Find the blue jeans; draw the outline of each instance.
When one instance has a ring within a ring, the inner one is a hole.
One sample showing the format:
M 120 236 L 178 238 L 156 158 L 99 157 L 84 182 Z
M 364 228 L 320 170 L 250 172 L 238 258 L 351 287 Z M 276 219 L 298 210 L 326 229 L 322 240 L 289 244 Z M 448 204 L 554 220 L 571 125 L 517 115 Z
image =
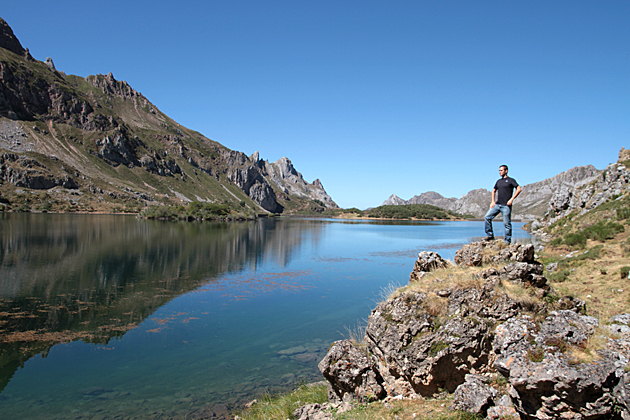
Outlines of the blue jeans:
M 511 243 L 512 224 L 511 223 L 511 206 L 495 204 L 495 206 L 490 208 L 486 214 L 484 218 L 485 222 L 485 232 L 488 237 L 493 237 L 492 221 L 500 212 L 503 218 L 505 230 L 505 242 Z

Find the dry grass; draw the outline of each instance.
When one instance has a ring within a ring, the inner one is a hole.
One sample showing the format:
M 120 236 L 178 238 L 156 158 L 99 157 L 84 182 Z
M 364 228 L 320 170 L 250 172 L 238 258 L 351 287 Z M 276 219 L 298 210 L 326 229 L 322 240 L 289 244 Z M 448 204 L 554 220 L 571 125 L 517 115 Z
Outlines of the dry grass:
M 403 287 L 398 289 L 391 294 L 390 298 L 393 298 L 403 293 L 414 292 L 434 293 L 441 290 L 460 290 L 468 288 L 479 287 L 484 283 L 484 280 L 479 278 L 478 273 L 484 268 L 474 267 L 449 266 L 449 268 L 437 270 L 426 274 L 420 281 L 411 283 Z
M 429 399 L 413 399 L 401 400 L 379 401 L 360 406 L 350 412 L 338 414 L 334 418 L 338 420 L 410 420 L 414 419 L 419 420 L 471 420 L 480 418 L 468 413 L 450 410 L 449 407 L 452 403 L 452 395 L 444 396 L 443 398 Z
M 429 294 L 423 302 L 423 307 L 428 314 L 434 317 L 445 315 L 448 307 L 448 299 L 446 298 L 440 297 L 435 294 Z
M 598 259 L 594 260 L 584 260 L 568 264 L 569 276 L 563 283 L 552 283 L 552 287 L 556 289 L 559 295 L 571 295 L 586 301 L 588 314 L 599 318 L 601 322 L 607 322 L 611 316 L 622 313 L 630 313 L 630 286 L 627 280 L 621 279 L 620 271 L 622 267 L 629 265 L 630 260 L 624 249 L 624 244 L 630 236 L 630 229 L 619 235 L 613 240 L 606 241 Z M 553 258 L 562 260 L 563 256 L 569 252 L 565 247 L 547 250 L 547 255 Z M 587 249 L 602 243 L 589 240 L 587 244 Z
M 542 303 L 541 299 L 536 295 L 533 288 L 509 281 L 501 281 L 499 288 L 505 292 L 510 298 L 519 303 L 524 307 L 527 308 L 533 307 L 535 304 Z
M 601 359 L 601 357 L 597 351 L 606 348 L 609 339 L 613 335 L 609 329 L 599 327 L 595 332 L 586 342 L 578 346 L 570 346 L 568 350 L 569 354 L 569 362 L 573 364 L 589 363 Z

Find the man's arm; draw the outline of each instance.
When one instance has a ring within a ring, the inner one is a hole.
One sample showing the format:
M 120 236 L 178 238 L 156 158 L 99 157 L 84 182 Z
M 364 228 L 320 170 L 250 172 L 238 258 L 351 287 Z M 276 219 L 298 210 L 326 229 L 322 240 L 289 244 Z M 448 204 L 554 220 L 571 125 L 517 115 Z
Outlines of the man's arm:
M 496 203 L 495 198 L 497 190 L 495 187 L 492 191 L 491 202 L 490 208 L 492 208 L 494 207 Z
M 507 205 L 510 206 L 511 206 L 516 197 L 520 194 L 522 190 L 521 186 L 519 186 L 518 185 L 509 201 L 508 199 Z

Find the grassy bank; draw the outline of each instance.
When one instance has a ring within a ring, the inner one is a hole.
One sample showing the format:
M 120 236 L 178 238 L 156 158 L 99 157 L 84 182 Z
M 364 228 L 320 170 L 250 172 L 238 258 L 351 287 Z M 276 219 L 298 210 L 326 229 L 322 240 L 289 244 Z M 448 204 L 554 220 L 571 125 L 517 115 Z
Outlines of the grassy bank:
M 465 412 L 453 411 L 448 409 L 452 402 L 452 396 L 448 394 L 443 394 L 439 397 L 434 399 L 416 400 L 393 399 L 387 402 L 379 401 L 361 405 L 351 411 L 335 414 L 335 419 L 342 420 L 409 420 L 413 419 L 420 420 L 475 420 L 480 418 Z M 284 420 L 293 418 L 293 413 L 297 408 L 306 404 L 321 403 L 327 402 L 327 389 L 324 383 L 309 385 L 303 385 L 291 393 L 264 396 L 249 409 L 245 409 L 236 414 L 241 420 Z

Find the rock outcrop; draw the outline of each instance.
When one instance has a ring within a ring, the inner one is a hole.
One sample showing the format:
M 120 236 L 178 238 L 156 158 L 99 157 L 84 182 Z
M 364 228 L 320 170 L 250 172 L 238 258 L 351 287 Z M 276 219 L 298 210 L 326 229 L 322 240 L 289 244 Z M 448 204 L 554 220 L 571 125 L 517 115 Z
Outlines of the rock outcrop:
M 326 208 L 338 208 L 338 206 L 326 192 L 320 180 L 316 178 L 311 185 L 304 180 L 302 174 L 295 169 L 291 161 L 287 158 L 283 157 L 272 163 L 259 159 L 259 152 L 255 152 L 249 159 L 252 164 L 260 169 L 261 173 L 267 181 L 281 192 L 285 194 L 317 201 Z
M 563 185 L 555 191 L 550 202 L 550 208 L 552 217 L 548 220 L 552 223 L 556 220 L 571 212 L 576 211 L 583 213 L 598 206 L 607 200 L 613 197 L 617 197 L 630 190 L 630 169 L 621 161 L 611 164 L 606 168 L 595 178 L 590 180 L 590 182 L 584 182 L 573 186 L 567 185 Z M 620 156 L 624 155 L 625 148 L 620 150 Z
M 450 264 L 447 260 L 445 260 L 438 254 L 434 252 L 424 251 L 419 253 L 418 258 L 414 264 L 414 268 L 410 276 L 409 282 L 420 281 L 423 276 L 427 273 L 437 269 L 443 268 L 447 268 Z
M 618 337 L 608 337 L 605 346 L 592 348 L 588 341 L 597 332 L 598 320 L 583 314 L 584 304 L 577 299 L 524 299 L 510 293 L 511 287 L 516 287 L 540 298 L 551 292 L 540 263 L 535 260 L 532 245 L 505 245 L 498 242 L 471 243 L 456 252 L 456 261 L 465 273 L 456 278 L 452 271 L 434 271 L 442 266 L 438 254 L 421 252 L 413 272 L 431 273 L 419 287 L 413 285 L 375 307 L 369 317 L 363 342 L 358 344 L 345 340 L 335 342 L 319 367 L 328 382 L 330 402 L 366 401 L 394 397 L 415 398 L 435 395 L 443 390 L 454 393 L 453 408 L 472 412 L 493 419 L 577 419 L 630 418 L 630 374 L 624 371 L 630 351 L 630 314 L 614 317 L 614 330 Z M 462 268 L 479 266 L 483 263 L 493 265 L 486 269 Z

